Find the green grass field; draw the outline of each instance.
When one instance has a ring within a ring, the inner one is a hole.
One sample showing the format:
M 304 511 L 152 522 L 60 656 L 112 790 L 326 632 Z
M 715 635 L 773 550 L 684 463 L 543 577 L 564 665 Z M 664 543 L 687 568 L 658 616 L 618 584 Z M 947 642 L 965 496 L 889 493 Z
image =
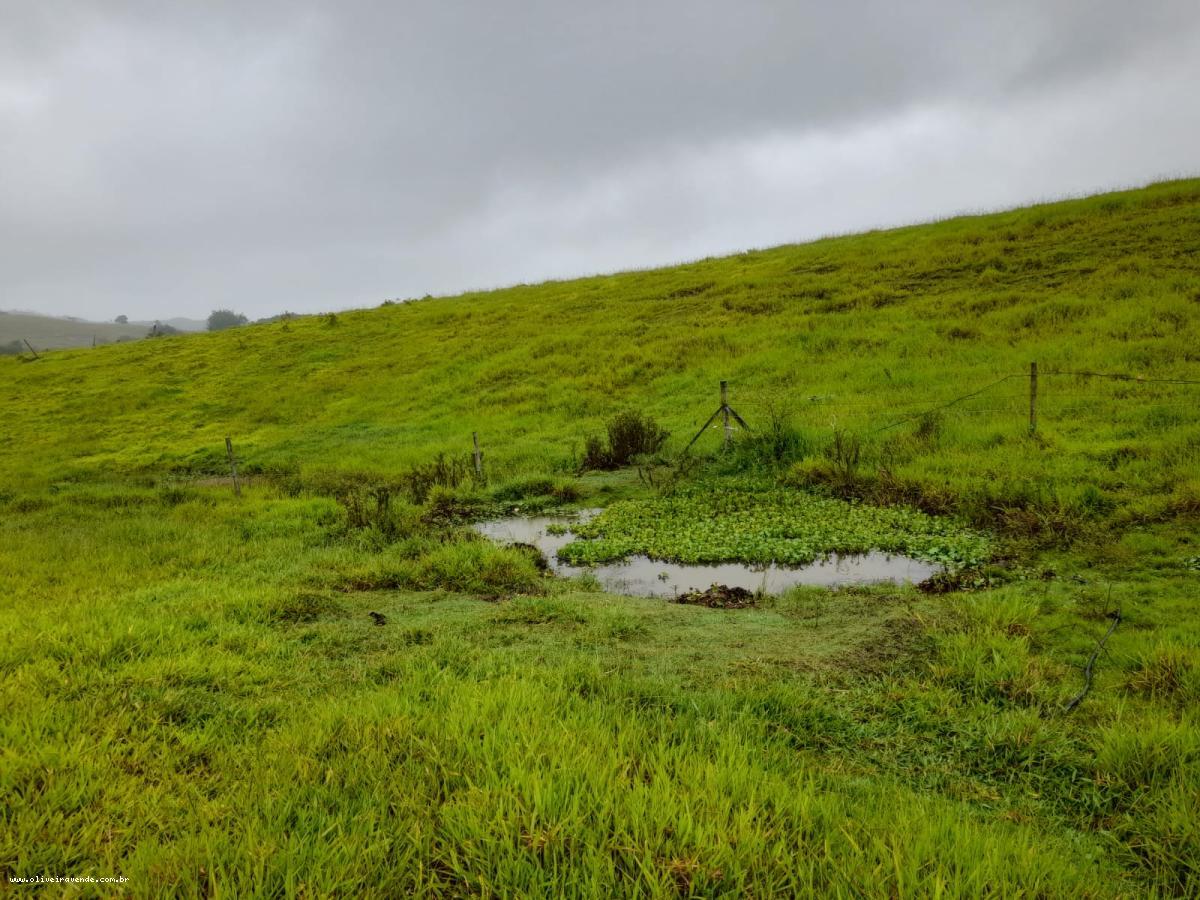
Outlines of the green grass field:
M 730 896 L 1163 897 L 1200 895 L 1200 385 L 1200 318 L 1200 181 L 1176 181 L 1139 190 L 636 272 L 404 303 L 203 334 L 0 360 L 4 426 L 0 433 L 0 795 L 0 866 L 7 878 L 120 875 L 123 885 L 74 885 L 77 896 Z M 795 591 L 737 611 L 602 594 L 591 581 L 547 579 L 525 553 L 476 540 L 463 523 L 492 512 L 611 505 L 611 545 L 681 559 L 810 553 L 890 540 L 955 566 L 929 593 L 909 586 Z M 578 474 L 586 440 L 630 408 L 648 413 L 671 433 L 661 452 L 622 472 Z M 680 452 L 717 406 L 720 379 L 750 428 L 723 454 L 717 430 Z M 227 478 L 224 437 L 231 436 L 247 482 L 236 497 Z M 1029 362 L 1039 362 L 1038 429 L 1029 433 Z M 470 477 L 471 432 L 484 445 L 486 482 Z M 1091 689 L 1069 712 L 1094 652 Z

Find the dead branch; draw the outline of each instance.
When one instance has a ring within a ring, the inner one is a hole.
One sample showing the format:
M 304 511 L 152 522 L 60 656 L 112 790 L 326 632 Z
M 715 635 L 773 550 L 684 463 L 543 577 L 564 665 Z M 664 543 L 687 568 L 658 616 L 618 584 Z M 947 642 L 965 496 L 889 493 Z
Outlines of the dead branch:
M 1094 665 L 1101 652 L 1105 650 L 1105 645 L 1122 618 L 1119 607 L 1113 614 L 1113 620 L 1103 637 L 1099 640 L 1086 665 L 1084 675 L 1084 685 L 1081 691 L 1067 703 L 1064 709 L 1064 714 L 1069 713 L 1084 699 L 1089 692 L 1093 681 Z

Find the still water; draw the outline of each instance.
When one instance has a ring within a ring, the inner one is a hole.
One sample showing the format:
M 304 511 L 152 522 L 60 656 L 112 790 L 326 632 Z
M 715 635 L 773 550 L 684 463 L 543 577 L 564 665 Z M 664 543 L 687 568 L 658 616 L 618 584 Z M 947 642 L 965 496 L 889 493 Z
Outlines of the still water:
M 553 524 L 569 526 L 595 516 L 601 510 L 584 510 L 573 516 L 514 517 L 478 523 L 473 527 L 485 537 L 501 543 L 521 542 L 535 546 L 545 555 L 553 573 L 566 577 L 591 573 L 606 591 L 625 595 L 672 598 L 687 591 L 702 591 L 715 584 L 774 594 L 799 585 L 831 586 L 886 582 L 920 582 L 939 571 L 941 567 L 900 555 L 877 552 L 855 555 L 833 556 L 802 567 L 758 566 L 736 563 L 704 564 L 684 564 L 659 561 L 643 556 L 633 556 L 620 561 L 585 567 L 567 565 L 557 558 L 557 551 L 577 538 L 570 534 L 548 534 L 546 528 Z

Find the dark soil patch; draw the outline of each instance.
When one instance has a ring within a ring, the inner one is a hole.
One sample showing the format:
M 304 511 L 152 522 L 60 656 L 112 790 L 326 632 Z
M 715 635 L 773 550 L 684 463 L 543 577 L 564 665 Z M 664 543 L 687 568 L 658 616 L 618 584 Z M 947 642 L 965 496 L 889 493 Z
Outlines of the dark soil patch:
M 680 594 L 673 601 L 677 603 L 704 606 L 709 608 L 736 609 L 746 608 L 755 605 L 755 594 L 747 589 L 739 587 L 729 587 L 722 585 L 714 584 L 704 591 L 694 591 Z

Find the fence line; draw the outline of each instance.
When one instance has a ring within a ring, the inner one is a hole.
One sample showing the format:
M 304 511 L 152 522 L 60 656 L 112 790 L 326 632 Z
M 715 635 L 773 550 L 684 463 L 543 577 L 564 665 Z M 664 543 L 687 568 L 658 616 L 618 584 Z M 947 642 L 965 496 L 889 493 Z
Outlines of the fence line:
M 1105 378 L 1149 384 L 1159 383 L 1164 384 L 1187 385 L 1200 385 L 1200 380 L 1180 379 L 1169 379 L 1147 378 L 1140 376 L 1116 373 L 1079 372 L 1065 371 L 1042 373 L 1046 375 Z
M 1037 363 L 1031 363 L 1029 372 L 1004 375 L 972 391 L 943 402 L 927 405 L 930 401 L 913 400 L 887 406 L 894 413 L 907 413 L 894 421 L 865 431 L 865 435 L 873 435 L 922 419 L 939 412 L 950 410 L 957 415 L 982 415 L 1000 412 L 1028 412 L 1030 433 L 1036 433 L 1039 413 L 1054 416 L 1074 414 L 1087 409 L 1089 404 L 1080 398 L 1096 398 L 1096 393 L 1076 386 L 1063 390 L 1043 386 L 1039 394 L 1038 379 L 1058 378 L 1105 379 L 1136 385 L 1200 386 L 1200 379 L 1147 377 L 1125 373 L 1063 370 L 1038 370 Z M 880 401 L 871 402 L 865 398 L 881 395 L 855 391 L 846 401 L 838 401 L 834 395 L 814 395 L 798 405 L 805 410 L 826 410 L 844 419 L 860 421 L 875 418 L 881 405 Z M 1195 409 L 1194 403 L 1174 398 L 1154 398 L 1153 403 L 1157 408 Z M 1030 391 L 990 393 L 1000 386 L 1014 380 L 1027 380 Z M 988 406 L 959 405 L 984 396 L 991 402 Z M 693 440 L 689 447 L 706 431 L 711 418 Z M 753 407 L 760 405 L 751 398 L 749 405 Z M 793 400 L 788 406 L 795 408 Z
M 921 419 L 935 412 L 949 408 L 961 402 L 982 394 L 994 387 L 1011 379 L 1024 376 L 1014 375 L 1007 375 L 977 390 L 921 412 L 873 430 L 867 433 L 873 434 L 896 427 L 903 424 Z

